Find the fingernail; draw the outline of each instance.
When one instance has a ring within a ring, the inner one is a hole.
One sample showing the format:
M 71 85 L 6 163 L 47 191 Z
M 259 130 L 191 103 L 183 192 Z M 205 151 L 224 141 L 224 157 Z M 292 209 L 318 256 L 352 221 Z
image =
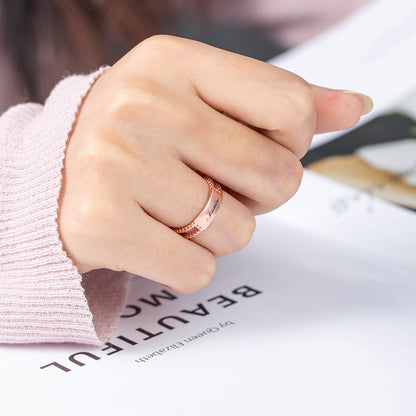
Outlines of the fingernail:
M 363 105 L 362 114 L 360 115 L 365 115 L 367 114 L 373 109 L 374 105 L 372 99 L 368 96 L 364 94 L 346 90 L 345 89 L 344 93 L 349 94 L 353 94 L 355 95 L 362 101 Z

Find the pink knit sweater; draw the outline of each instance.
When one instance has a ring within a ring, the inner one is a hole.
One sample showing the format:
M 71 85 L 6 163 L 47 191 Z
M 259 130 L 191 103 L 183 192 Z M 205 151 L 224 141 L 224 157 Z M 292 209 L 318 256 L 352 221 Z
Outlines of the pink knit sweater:
M 128 277 L 127 273 L 98 270 L 81 276 L 64 251 L 57 229 L 58 203 L 66 145 L 82 101 L 96 79 L 105 69 L 102 69 L 90 75 L 71 76 L 60 82 L 51 93 L 44 106 L 32 103 L 19 105 L 10 109 L 0 117 L 0 343 L 53 342 L 78 342 L 98 345 L 108 338 L 117 323 L 124 301 Z

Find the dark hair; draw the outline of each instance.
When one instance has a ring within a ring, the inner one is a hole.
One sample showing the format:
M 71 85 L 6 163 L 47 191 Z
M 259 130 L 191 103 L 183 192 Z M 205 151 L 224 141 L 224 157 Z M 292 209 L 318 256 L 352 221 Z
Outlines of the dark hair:
M 168 0 L 0 0 L 0 26 L 4 43 L 3 47 L 9 56 L 18 76 L 26 91 L 27 99 L 37 101 L 43 100 L 55 83 L 66 73 L 90 71 L 102 64 L 111 64 L 142 40 L 151 35 L 160 32 L 173 13 Z

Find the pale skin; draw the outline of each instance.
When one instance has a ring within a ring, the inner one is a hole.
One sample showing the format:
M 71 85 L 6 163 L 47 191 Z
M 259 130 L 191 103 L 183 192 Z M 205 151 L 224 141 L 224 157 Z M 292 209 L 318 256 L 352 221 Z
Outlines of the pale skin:
M 294 195 L 300 185 L 302 174 L 300 159 L 308 150 L 313 134 L 352 127 L 371 107 L 371 100 L 360 95 L 313 86 L 294 74 L 259 61 L 188 40 L 159 34 L 144 41 L 122 58 L 95 83 L 83 104 L 69 142 L 64 167 L 58 224 L 60 235 L 66 252 L 81 273 L 100 268 L 131 272 L 161 283 L 181 293 L 191 293 L 206 286 L 214 276 L 217 257 L 236 252 L 247 245 L 255 229 L 255 215 L 276 209 Z M 208 196 L 208 183 L 196 172 L 202 172 L 223 185 L 223 202 L 215 219 L 208 229 L 192 240 L 185 239 L 170 228 L 186 225 L 200 212 Z

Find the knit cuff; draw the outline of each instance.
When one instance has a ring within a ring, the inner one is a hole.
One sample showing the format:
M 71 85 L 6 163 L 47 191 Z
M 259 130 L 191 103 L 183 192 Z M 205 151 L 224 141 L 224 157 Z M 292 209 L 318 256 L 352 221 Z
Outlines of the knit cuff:
M 57 226 L 58 200 L 62 181 L 62 172 L 67 142 L 74 125 L 81 103 L 95 81 L 107 68 L 102 68 L 93 74 L 71 76 L 63 80 L 55 87 L 44 106 L 37 104 L 22 104 L 8 110 L 0 119 L 0 342 L 9 343 L 50 342 L 73 342 L 100 345 L 110 336 L 115 327 L 124 304 L 128 277 L 128 273 L 105 270 L 96 270 L 82 277 L 65 252 L 60 239 Z

